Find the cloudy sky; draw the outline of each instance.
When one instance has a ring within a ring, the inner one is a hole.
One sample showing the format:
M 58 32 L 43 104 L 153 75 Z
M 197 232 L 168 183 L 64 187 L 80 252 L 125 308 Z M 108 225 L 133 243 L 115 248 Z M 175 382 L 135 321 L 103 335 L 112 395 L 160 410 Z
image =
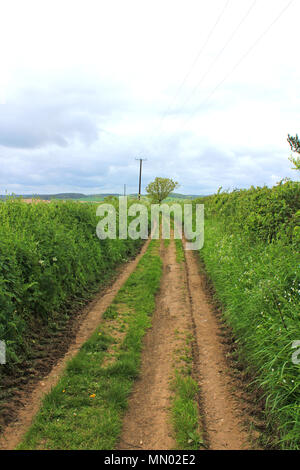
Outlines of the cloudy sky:
M 143 167 L 143 187 L 157 176 L 172 177 L 180 183 L 180 192 L 187 194 L 210 194 L 221 186 L 225 189 L 267 184 L 272 185 L 284 177 L 296 177 L 289 161 L 290 149 L 286 139 L 288 134 L 300 133 L 299 1 L 278 0 L 121 0 L 10 0 L 0 3 L 0 193 L 33 193 L 82 192 L 86 194 L 106 192 L 122 192 L 126 182 L 128 192 L 136 192 L 138 183 L 138 157 L 148 158 Z

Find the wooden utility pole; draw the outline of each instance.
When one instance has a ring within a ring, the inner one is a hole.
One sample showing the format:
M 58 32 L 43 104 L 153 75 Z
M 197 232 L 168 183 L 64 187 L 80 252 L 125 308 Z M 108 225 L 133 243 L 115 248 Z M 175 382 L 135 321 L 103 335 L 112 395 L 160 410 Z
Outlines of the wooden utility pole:
M 141 186 L 142 170 L 142 162 L 145 161 L 146 161 L 146 159 L 138 158 L 135 159 L 140 161 L 139 181 L 139 187 L 138 198 L 140 201 L 141 193 Z

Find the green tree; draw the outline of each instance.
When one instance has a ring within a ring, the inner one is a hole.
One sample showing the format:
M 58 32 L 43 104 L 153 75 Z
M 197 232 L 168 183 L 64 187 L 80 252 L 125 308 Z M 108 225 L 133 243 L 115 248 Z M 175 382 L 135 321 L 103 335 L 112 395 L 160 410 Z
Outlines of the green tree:
M 174 182 L 172 179 L 166 178 L 156 177 L 155 180 L 146 187 L 146 191 L 151 199 L 153 203 L 161 203 L 164 199 L 168 197 L 170 193 L 174 191 L 174 189 L 178 187 L 179 186 L 178 182 Z
M 293 137 L 288 134 L 288 138 L 287 140 L 289 143 L 292 151 L 297 153 L 300 154 L 300 143 L 297 133 L 295 137 Z M 294 167 L 293 169 L 300 170 L 300 157 L 298 156 L 294 157 L 291 155 L 292 156 L 288 159 L 293 163 Z

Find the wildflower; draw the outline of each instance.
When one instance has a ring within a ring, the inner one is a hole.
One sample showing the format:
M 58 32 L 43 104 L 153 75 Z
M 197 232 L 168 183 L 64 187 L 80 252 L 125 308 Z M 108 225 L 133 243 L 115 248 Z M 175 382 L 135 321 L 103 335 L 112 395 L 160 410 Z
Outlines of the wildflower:
M 52 258 L 54 263 L 55 262 L 57 261 L 57 258 L 55 257 Z
M 90 398 L 95 398 L 96 396 L 96 394 L 92 394 L 91 393 Z
M 61 391 L 63 392 L 64 393 L 65 393 L 65 389 Z
M 45 261 L 43 260 L 39 260 L 39 264 L 42 265 L 43 265 Z

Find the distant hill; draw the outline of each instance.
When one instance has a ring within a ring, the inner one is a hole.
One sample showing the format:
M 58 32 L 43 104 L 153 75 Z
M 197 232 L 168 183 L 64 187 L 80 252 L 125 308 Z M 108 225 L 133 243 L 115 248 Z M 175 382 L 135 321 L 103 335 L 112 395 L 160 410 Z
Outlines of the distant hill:
M 32 194 L 20 195 L 14 194 L 6 196 L 7 195 L 0 195 L 0 198 L 3 199 L 14 196 L 15 197 L 20 197 L 28 199 L 32 199 L 37 198 L 45 200 L 58 199 L 64 199 L 62 200 L 69 199 L 79 199 L 85 196 L 84 194 L 78 193 L 60 193 L 56 194 Z
M 194 199 L 200 197 L 204 197 L 200 195 L 188 195 L 177 193 L 171 193 L 166 200 L 167 201 L 171 199 Z M 139 195 L 136 193 L 134 194 L 130 194 L 131 197 L 136 197 Z M 148 196 L 146 194 L 142 194 L 143 198 L 144 197 Z
M 171 193 L 168 197 L 168 198 L 185 199 L 194 199 L 199 197 L 203 197 L 200 195 L 186 195 L 178 193 Z
M 0 200 L 2 200 L 12 196 L 16 197 L 20 197 L 28 199 L 38 198 L 44 200 L 50 200 L 55 199 L 66 200 L 71 199 L 71 200 L 94 201 L 102 201 L 105 197 L 112 196 L 120 196 L 123 194 L 113 193 L 104 193 L 98 194 L 86 195 L 82 193 L 60 193 L 56 194 L 41 194 L 11 195 L 5 196 L 7 195 L 0 195 Z M 176 199 L 194 199 L 202 196 L 198 195 L 186 195 L 178 193 L 173 193 L 165 200 Z M 139 195 L 136 193 L 132 194 L 128 194 L 129 197 L 136 197 Z M 145 194 L 141 196 L 146 196 Z
M 57 194 L 32 194 L 20 195 L 16 194 L 10 195 L 0 195 L 0 199 L 5 199 L 12 196 L 17 197 L 21 197 L 25 199 L 32 199 L 36 198 L 44 200 L 50 200 L 54 199 L 67 200 L 71 199 L 72 200 L 103 200 L 104 197 L 112 195 L 117 196 L 119 195 L 117 194 L 110 194 L 110 193 L 90 195 L 86 195 L 82 193 L 59 193 Z

